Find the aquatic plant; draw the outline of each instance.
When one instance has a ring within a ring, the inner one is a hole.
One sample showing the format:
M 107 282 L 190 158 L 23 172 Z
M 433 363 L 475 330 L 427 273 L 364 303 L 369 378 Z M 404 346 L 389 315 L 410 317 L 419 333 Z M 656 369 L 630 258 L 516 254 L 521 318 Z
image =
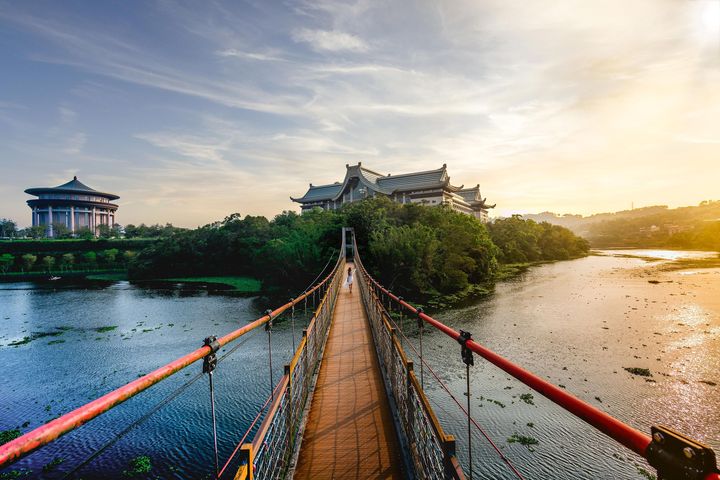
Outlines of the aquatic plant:
M 649 369 L 645 368 L 633 367 L 623 367 L 623 369 L 630 373 L 634 375 L 647 377 L 651 377 L 653 375 L 652 374 Z
M 18 429 L 12 429 L 8 430 L 4 430 L 0 431 L 0 445 L 7 443 L 21 436 L 21 431 Z
M 146 455 L 141 455 L 130 460 L 128 464 L 128 470 L 123 470 L 123 476 L 128 477 L 134 477 L 146 473 L 150 472 L 152 468 L 151 458 Z
M 518 443 L 526 447 L 529 451 L 534 452 L 533 445 L 539 444 L 539 442 L 536 438 L 528 436 L 520 435 L 516 433 L 509 437 L 508 436 L 507 443 Z

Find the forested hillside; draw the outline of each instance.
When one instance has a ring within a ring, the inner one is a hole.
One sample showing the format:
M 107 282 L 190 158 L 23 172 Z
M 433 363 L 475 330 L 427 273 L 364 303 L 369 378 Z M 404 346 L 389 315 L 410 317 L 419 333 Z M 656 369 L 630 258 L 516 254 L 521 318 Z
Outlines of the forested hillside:
M 538 219 L 566 227 L 588 239 L 593 247 L 665 247 L 710 250 L 720 251 L 720 201 L 705 201 L 696 206 L 669 209 L 665 206 L 648 207 L 614 213 L 598 214 L 586 217 L 575 215 L 557 215 L 547 212 L 536 215 L 525 215 L 524 218 Z

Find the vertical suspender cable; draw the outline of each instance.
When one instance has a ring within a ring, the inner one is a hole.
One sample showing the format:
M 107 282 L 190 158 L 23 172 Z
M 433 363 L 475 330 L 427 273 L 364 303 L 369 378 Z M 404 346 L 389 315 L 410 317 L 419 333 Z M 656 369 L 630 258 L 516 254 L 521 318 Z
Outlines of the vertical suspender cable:
M 423 349 L 423 333 L 424 323 L 420 316 L 423 312 L 423 308 L 417 308 L 417 320 L 419 332 L 419 346 L 420 366 L 421 386 L 424 390 L 424 372 Z
M 272 311 L 268 309 L 265 314 L 270 317 L 270 320 L 266 323 L 265 328 L 268 334 L 268 342 L 269 364 L 269 369 L 270 387 L 271 399 L 274 400 L 274 386 L 273 377 L 272 354 L 271 336 L 272 324 Z
M 219 466 L 218 450 L 217 431 L 216 419 L 214 390 L 213 375 L 212 370 L 209 374 L 210 397 L 211 401 L 211 409 L 213 432 L 214 449 L 215 471 L 215 478 L 218 478 Z
M 461 355 L 463 363 L 466 365 L 466 384 L 467 406 L 467 423 L 468 445 L 469 467 L 469 479 L 472 480 L 473 474 L 472 445 L 471 424 L 472 421 L 471 414 L 470 370 L 470 366 L 474 364 L 473 353 L 467 346 L 467 341 L 471 339 L 472 333 L 460 330 L 460 336 L 457 341 L 461 344 Z
M 291 314 L 292 336 L 292 352 L 295 352 L 296 349 L 295 344 L 296 346 L 295 335 L 295 326 L 294 315 L 295 305 L 293 302 L 291 309 Z M 289 302 L 291 302 L 292 303 L 294 299 L 290 298 Z
M 213 373 L 217 365 L 217 359 L 215 353 L 219 350 L 220 345 L 215 336 L 209 336 L 204 341 L 204 345 L 211 347 L 211 352 L 203 358 L 203 373 L 207 373 L 209 378 L 210 398 L 214 447 L 215 473 L 215 477 L 217 480 L 219 473 L 219 465 L 216 418 Z

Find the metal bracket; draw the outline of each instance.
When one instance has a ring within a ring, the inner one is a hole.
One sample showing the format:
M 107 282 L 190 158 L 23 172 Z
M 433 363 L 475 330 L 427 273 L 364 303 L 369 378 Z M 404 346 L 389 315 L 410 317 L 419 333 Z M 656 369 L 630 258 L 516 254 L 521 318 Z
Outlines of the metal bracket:
M 269 321 L 265 324 L 265 331 L 269 331 L 268 332 L 272 330 L 273 323 L 272 310 L 269 309 L 264 313 L 269 317 Z
M 652 440 L 646 451 L 646 457 L 649 464 L 657 470 L 659 480 L 701 480 L 711 473 L 718 473 L 715 455 L 714 451 L 708 446 L 687 437 L 666 427 L 660 426 L 651 426 Z
M 474 360 L 472 351 L 468 348 L 466 344 L 469 339 L 470 341 L 473 335 L 469 332 L 460 329 L 460 336 L 457 340 L 461 345 L 461 356 L 464 363 L 469 366 L 474 366 Z
M 204 357 L 203 362 L 203 373 L 207 373 L 209 374 L 213 372 L 217 365 L 217 360 L 216 353 L 221 347 L 216 336 L 210 336 L 204 339 L 204 346 L 210 347 L 211 351 Z

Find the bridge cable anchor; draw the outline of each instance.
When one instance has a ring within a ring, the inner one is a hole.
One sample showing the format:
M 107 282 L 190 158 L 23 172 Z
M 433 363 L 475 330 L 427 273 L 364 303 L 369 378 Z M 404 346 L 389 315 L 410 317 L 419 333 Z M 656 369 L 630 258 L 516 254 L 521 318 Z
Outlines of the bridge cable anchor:
M 657 476 L 659 480 L 702 480 L 712 473 L 719 473 L 714 452 L 710 447 L 687 437 L 669 428 L 662 426 L 651 426 L 651 432 L 652 440 L 646 451 L 646 457 L 649 464 L 657 470 Z
M 218 341 L 216 336 L 209 336 L 204 339 L 204 346 L 210 347 L 210 351 L 203 359 L 203 373 L 207 373 L 209 378 L 210 398 L 214 447 L 215 473 L 215 478 L 218 478 L 219 474 L 219 458 L 218 451 L 217 430 L 215 406 L 214 384 L 213 379 L 213 373 L 217 365 L 217 361 L 216 352 L 220 349 L 221 345 Z
M 461 345 L 461 355 L 463 363 L 466 365 L 466 385 L 467 407 L 467 424 L 468 446 L 469 465 L 470 469 L 468 478 L 472 480 L 473 474 L 472 447 L 471 424 L 471 403 L 470 380 L 470 366 L 474 366 L 474 360 L 473 353 L 467 345 L 467 342 L 472 339 L 472 333 L 460 329 L 460 335 L 457 340 Z

